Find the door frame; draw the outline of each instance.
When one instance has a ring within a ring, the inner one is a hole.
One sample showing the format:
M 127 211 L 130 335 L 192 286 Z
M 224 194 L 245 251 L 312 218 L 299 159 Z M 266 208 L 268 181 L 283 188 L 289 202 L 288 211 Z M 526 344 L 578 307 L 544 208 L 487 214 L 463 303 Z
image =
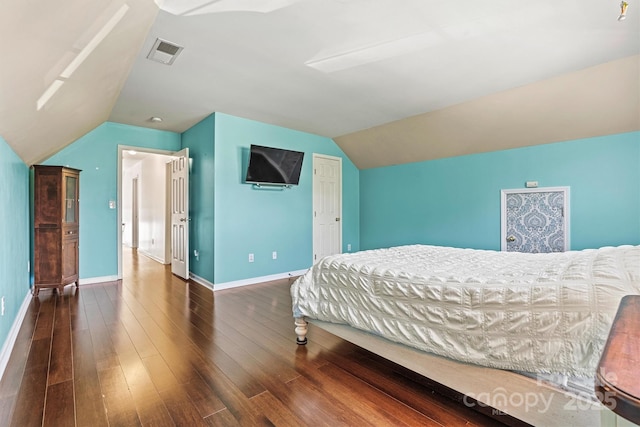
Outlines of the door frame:
M 132 212 L 131 243 L 131 247 L 137 249 L 139 244 L 139 176 L 137 176 L 132 179 Z
M 570 195 L 570 186 L 558 186 L 556 187 L 541 187 L 531 188 L 505 189 L 501 190 L 501 203 L 500 207 L 501 217 L 500 236 L 501 242 L 500 246 L 502 251 L 507 251 L 507 245 L 506 240 L 507 236 L 506 199 L 508 194 L 554 192 L 563 192 L 564 194 L 563 202 L 564 234 L 564 251 L 569 251 L 571 246 L 570 243 L 570 205 L 569 201 Z
M 339 167 L 339 189 L 340 193 L 339 198 L 339 214 L 340 221 L 338 241 L 339 249 L 339 253 L 342 253 L 343 222 L 343 200 L 342 202 L 343 194 L 342 158 L 318 153 L 313 153 L 312 156 L 312 255 L 311 260 L 313 265 L 318 260 L 314 260 L 314 256 L 317 252 L 316 249 L 319 242 L 316 241 L 316 225 L 315 216 L 316 208 L 315 203 L 316 197 L 316 159 L 325 159 L 334 161 L 338 161 Z
M 118 268 L 117 279 L 119 280 L 123 278 L 122 243 L 122 165 L 123 151 L 131 150 L 142 153 L 157 154 L 168 156 L 173 156 L 180 150 L 176 151 L 149 148 L 134 146 L 118 145 L 117 158 L 117 174 L 116 185 L 117 195 L 116 199 L 117 221 L 117 262 Z

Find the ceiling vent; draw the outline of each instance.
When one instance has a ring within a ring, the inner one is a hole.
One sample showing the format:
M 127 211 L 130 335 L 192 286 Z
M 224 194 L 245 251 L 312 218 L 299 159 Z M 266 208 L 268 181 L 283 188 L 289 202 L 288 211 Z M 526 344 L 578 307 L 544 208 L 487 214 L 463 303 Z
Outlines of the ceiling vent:
M 152 48 L 147 56 L 148 59 L 167 65 L 171 65 L 183 49 L 183 47 L 167 41 L 157 38 Z

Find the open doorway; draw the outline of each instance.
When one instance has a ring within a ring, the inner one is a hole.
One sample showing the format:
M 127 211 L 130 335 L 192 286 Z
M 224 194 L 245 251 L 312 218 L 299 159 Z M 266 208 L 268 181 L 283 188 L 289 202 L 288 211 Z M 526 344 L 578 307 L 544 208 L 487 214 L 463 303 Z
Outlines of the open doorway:
M 119 146 L 118 159 L 118 222 L 119 226 L 118 243 L 118 278 L 122 278 L 122 267 L 123 245 L 132 249 L 162 264 L 171 264 L 171 226 L 170 203 L 170 169 L 166 166 L 175 158 L 174 152 L 162 150 L 155 150 L 136 147 Z

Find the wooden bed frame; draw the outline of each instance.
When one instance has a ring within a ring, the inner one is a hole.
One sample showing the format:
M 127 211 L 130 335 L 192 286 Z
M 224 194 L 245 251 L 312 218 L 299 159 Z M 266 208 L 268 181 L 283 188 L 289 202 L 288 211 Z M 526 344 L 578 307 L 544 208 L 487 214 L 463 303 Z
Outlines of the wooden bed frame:
M 348 326 L 310 319 L 295 318 L 295 330 L 298 344 L 303 345 L 307 343 L 306 333 L 309 323 L 382 357 L 400 365 L 457 394 L 456 399 L 469 406 L 506 424 L 517 425 L 530 424 L 536 426 L 556 425 L 560 426 L 611 427 L 601 414 L 602 410 L 608 412 L 599 402 L 583 399 L 531 378 L 508 371 L 463 363 L 421 351 Z

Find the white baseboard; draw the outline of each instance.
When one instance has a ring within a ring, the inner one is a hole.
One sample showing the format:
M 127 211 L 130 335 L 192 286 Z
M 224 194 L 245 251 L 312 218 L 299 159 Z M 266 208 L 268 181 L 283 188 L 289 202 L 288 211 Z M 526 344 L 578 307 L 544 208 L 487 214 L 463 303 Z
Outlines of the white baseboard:
M 206 287 L 215 291 L 219 290 L 245 286 L 270 281 L 299 276 L 307 272 L 307 268 L 306 270 L 301 270 L 289 272 L 234 281 L 215 284 L 191 272 L 189 273 L 190 279 Z M 88 278 L 81 278 L 79 281 L 81 286 L 98 283 L 110 282 L 118 280 L 118 275 L 113 275 L 111 276 L 107 276 Z
M 79 281 L 80 286 L 98 283 L 110 282 L 118 280 L 118 276 L 116 275 L 112 275 L 110 276 L 95 277 L 89 278 L 80 278 Z
M 166 262 L 165 260 L 146 251 L 139 248 L 138 249 L 138 253 L 143 255 L 151 259 L 164 265 L 170 264 L 170 262 Z
M 0 353 L 0 379 L 2 379 L 18 334 L 29 306 L 32 300 L 32 295 L 30 291 L 28 291 L 20 307 Z
M 189 274 L 191 280 L 199 284 L 212 290 L 214 289 L 214 284 L 203 278 L 191 272 Z
M 214 292 L 216 291 L 255 284 L 265 282 L 299 276 L 302 275 L 308 271 L 307 269 L 296 271 L 271 275 L 252 278 L 235 281 L 228 282 L 216 284 L 213 285 Z

